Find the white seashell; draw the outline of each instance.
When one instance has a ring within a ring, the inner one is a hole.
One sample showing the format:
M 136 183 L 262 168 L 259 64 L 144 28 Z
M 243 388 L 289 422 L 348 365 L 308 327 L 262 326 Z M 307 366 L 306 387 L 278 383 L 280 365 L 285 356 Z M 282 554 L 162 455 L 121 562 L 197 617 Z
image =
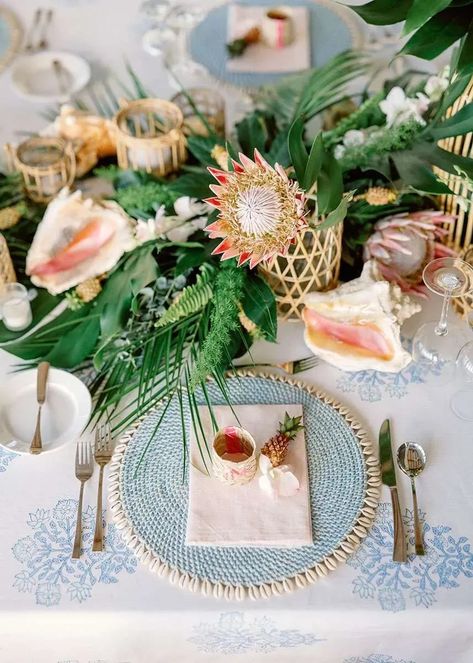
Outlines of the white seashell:
M 367 261 L 360 277 L 331 291 L 322 293 L 310 293 L 305 300 L 304 320 L 306 324 L 305 335 L 305 342 L 312 351 L 330 364 L 347 371 L 374 370 L 389 372 L 398 372 L 410 363 L 411 355 L 401 346 L 400 325 L 408 318 L 422 308 L 401 292 L 400 288 L 385 281 L 376 281 L 373 277 L 373 265 Z
M 42 221 L 39 225 L 27 256 L 26 265 L 27 273 L 32 274 L 31 279 L 34 285 L 45 288 L 53 295 L 61 293 L 89 279 L 100 275 L 112 269 L 124 252 L 131 250 L 135 245 L 133 234 L 133 222 L 115 202 L 96 203 L 90 199 L 83 199 L 80 190 L 71 194 L 64 188 L 48 206 Z M 98 243 L 98 250 L 93 250 L 78 262 L 77 255 L 69 254 L 71 267 L 67 267 L 69 259 L 65 250 L 79 233 L 91 225 L 95 224 L 97 230 Z M 62 253 L 63 259 L 61 268 L 48 273 L 33 273 Z

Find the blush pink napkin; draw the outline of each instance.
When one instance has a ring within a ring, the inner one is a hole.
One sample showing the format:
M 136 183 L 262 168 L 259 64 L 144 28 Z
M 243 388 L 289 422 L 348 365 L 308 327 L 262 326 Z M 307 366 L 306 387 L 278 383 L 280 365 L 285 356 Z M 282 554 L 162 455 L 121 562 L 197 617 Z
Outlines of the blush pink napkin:
M 206 474 L 194 432 L 190 436 L 189 502 L 186 541 L 187 545 L 254 546 L 293 547 L 313 544 L 308 479 L 307 458 L 304 434 L 302 430 L 290 444 L 287 460 L 300 482 L 300 488 L 297 494 L 291 497 L 280 497 L 274 500 L 261 490 L 258 484 L 259 470 L 253 480 L 243 486 L 229 486 Z M 242 426 L 249 431 L 255 440 L 258 452 L 268 439 L 276 433 L 279 421 L 287 410 L 290 416 L 302 415 L 302 405 L 286 405 L 238 405 L 234 407 Z M 239 425 L 229 406 L 215 406 L 214 411 L 219 427 Z M 199 411 L 210 449 L 213 438 L 210 416 L 207 407 L 200 407 Z M 211 460 L 206 458 L 207 465 L 211 470 Z

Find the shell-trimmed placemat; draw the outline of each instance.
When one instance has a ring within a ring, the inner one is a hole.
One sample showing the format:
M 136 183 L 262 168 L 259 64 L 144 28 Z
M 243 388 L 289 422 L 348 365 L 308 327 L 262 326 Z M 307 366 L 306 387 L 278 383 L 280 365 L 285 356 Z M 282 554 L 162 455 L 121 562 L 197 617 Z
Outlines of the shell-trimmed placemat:
M 334 569 L 352 553 L 367 534 L 374 518 L 379 496 L 379 465 L 367 436 L 349 409 L 313 387 L 292 379 L 274 375 L 240 372 L 238 376 L 229 378 L 226 385 L 233 404 L 302 403 L 307 449 L 314 544 L 309 546 L 293 548 L 262 548 L 189 546 L 185 543 L 188 500 L 188 472 L 185 466 L 180 405 L 177 397 L 149 412 L 117 444 L 111 464 L 109 484 L 110 507 L 117 526 L 122 530 L 125 540 L 140 560 L 155 572 L 183 588 L 209 596 L 228 599 L 265 598 L 307 586 Z M 210 381 L 207 391 L 213 404 L 227 404 L 218 386 Z M 184 402 L 184 425 L 190 430 L 191 414 Z M 206 404 L 203 395 L 196 394 L 198 404 Z M 147 456 L 139 463 L 148 444 Z

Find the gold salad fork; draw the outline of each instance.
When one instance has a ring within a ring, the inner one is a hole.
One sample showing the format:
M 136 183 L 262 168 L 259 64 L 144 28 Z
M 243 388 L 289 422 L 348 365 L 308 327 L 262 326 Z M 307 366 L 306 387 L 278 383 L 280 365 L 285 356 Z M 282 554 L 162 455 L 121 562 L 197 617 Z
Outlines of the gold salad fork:
M 301 359 L 280 363 L 262 363 L 256 362 L 253 364 L 238 365 L 234 367 L 237 369 L 242 368 L 265 367 L 277 368 L 282 369 L 286 374 L 292 375 L 312 369 L 319 363 L 320 359 L 315 354 Z
M 95 460 L 100 467 L 99 484 L 98 488 L 96 520 L 94 538 L 92 551 L 103 551 L 103 519 L 102 508 L 103 480 L 104 468 L 110 460 L 113 452 L 113 447 L 110 428 L 109 424 L 104 424 L 96 427 L 94 452 Z
M 85 482 L 89 480 L 92 476 L 94 467 L 91 446 L 89 441 L 79 440 L 77 445 L 75 465 L 75 471 L 76 477 L 80 482 L 80 491 L 77 515 L 76 528 L 72 555 L 72 559 L 80 559 L 82 526 L 82 509 L 84 486 Z

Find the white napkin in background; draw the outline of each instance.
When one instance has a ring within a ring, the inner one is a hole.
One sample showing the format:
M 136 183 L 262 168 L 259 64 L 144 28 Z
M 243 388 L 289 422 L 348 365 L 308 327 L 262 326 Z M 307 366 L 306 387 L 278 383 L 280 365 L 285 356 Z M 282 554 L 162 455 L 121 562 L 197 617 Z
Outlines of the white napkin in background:
M 280 49 L 269 47 L 263 43 L 251 44 L 241 56 L 227 59 L 227 70 L 233 72 L 260 73 L 290 73 L 304 70 L 310 68 L 311 58 L 309 32 L 309 16 L 307 7 L 295 7 L 291 6 L 286 9 L 291 15 L 294 22 L 294 41 L 289 45 Z M 227 43 L 243 37 L 249 29 L 262 23 L 263 16 L 270 6 L 246 6 L 235 4 L 230 4 L 228 10 L 228 24 Z
M 291 497 L 280 497 L 274 500 L 261 490 L 258 484 L 259 469 L 252 481 L 241 486 L 229 486 L 206 474 L 193 430 L 190 437 L 189 502 L 186 539 L 187 545 L 256 546 L 290 547 L 309 545 L 313 543 L 308 482 L 307 458 L 304 432 L 300 431 L 295 439 L 290 443 L 286 463 L 292 465 L 294 473 L 300 481 L 300 488 L 297 494 Z M 234 405 L 242 427 L 249 431 L 255 440 L 258 452 L 268 439 L 274 435 L 286 411 L 293 417 L 302 415 L 302 405 L 256 405 Z M 238 424 L 229 406 L 214 406 L 213 410 L 220 428 Z M 214 437 L 208 407 L 198 408 L 210 448 Z M 211 471 L 210 462 L 206 460 Z

